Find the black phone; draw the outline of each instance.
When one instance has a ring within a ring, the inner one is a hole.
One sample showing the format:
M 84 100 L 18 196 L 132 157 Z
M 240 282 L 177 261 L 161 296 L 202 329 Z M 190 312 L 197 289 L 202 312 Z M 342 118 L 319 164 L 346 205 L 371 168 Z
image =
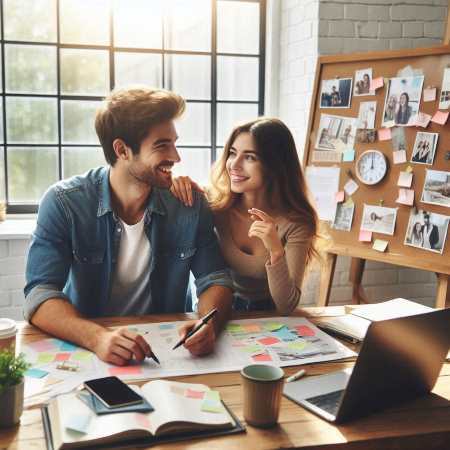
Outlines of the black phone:
M 143 398 L 139 395 L 126 384 L 118 378 L 114 376 L 109 377 L 99 378 L 86 381 L 84 383 L 85 388 L 105 405 L 109 408 L 115 408 L 142 403 Z

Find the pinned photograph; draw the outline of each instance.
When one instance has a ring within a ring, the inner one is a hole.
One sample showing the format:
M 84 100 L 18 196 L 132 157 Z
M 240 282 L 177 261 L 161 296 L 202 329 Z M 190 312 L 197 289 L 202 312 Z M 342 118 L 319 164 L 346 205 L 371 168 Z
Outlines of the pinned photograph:
M 341 152 L 348 148 L 353 148 L 355 139 L 356 127 L 356 118 L 328 115 L 322 114 L 321 116 L 315 148 L 321 150 L 337 151 Z
M 415 143 L 413 149 L 412 155 L 411 162 L 422 164 L 427 164 L 432 165 L 433 163 L 436 148 L 439 134 L 438 133 L 418 132 L 416 136 Z
M 391 129 L 391 135 L 393 151 L 402 151 L 402 150 L 406 151 L 406 140 L 404 128 L 400 127 L 395 127 Z
M 440 100 L 439 105 L 439 109 L 448 109 L 450 106 L 450 68 L 445 68 L 444 71 L 442 84 L 441 89 Z
M 389 79 L 387 86 L 385 102 L 382 123 L 382 127 L 388 127 L 394 125 L 402 126 L 415 125 L 416 120 L 419 110 L 421 96 L 424 76 L 412 76 L 414 77 L 394 78 Z
M 450 217 L 443 215 L 422 210 L 418 210 L 412 209 L 409 218 L 404 244 L 418 248 L 442 254 L 444 249 Z
M 323 80 L 321 90 L 321 99 L 320 108 L 349 108 L 351 100 L 352 78 Z
M 373 143 L 376 141 L 377 137 L 377 130 L 375 129 L 357 129 L 356 132 L 356 143 Z
M 341 203 L 337 203 L 335 217 L 332 227 L 333 229 L 343 231 L 350 231 L 351 229 L 354 212 L 355 204 L 352 202 L 351 204 Z
M 421 200 L 424 203 L 434 204 L 447 207 L 450 207 L 450 172 L 444 171 L 431 170 L 427 169 L 426 173 L 424 185 Z
M 392 208 L 370 205 L 364 204 L 363 216 L 360 229 L 364 231 L 370 231 L 389 235 L 393 235 L 395 227 L 397 211 L 397 208 Z
M 377 105 L 376 101 L 371 101 L 369 102 L 361 102 L 360 105 L 358 119 L 358 128 L 363 129 L 374 129 L 375 125 L 376 105 Z
M 375 92 L 370 90 L 370 86 L 372 78 L 372 68 L 366 68 L 368 69 L 363 69 L 355 71 L 355 77 L 354 94 L 355 96 L 370 95 L 375 95 Z

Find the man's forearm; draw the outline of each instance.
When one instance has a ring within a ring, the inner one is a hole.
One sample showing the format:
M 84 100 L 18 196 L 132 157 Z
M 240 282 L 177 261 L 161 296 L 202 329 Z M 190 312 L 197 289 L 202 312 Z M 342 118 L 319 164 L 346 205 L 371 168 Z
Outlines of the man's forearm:
M 229 319 L 231 314 L 232 296 L 232 291 L 226 287 L 218 285 L 213 285 L 203 292 L 199 298 L 198 307 L 198 312 L 201 318 L 213 309 L 217 307 L 218 311 L 214 318 L 214 327 L 217 334 L 222 330 L 225 324 Z
M 82 317 L 75 307 L 68 302 L 62 299 L 55 298 L 48 300 L 41 304 L 34 314 L 31 319 L 31 323 L 46 332 L 59 338 L 73 342 L 90 350 L 94 351 L 100 333 L 106 330 L 104 327 Z

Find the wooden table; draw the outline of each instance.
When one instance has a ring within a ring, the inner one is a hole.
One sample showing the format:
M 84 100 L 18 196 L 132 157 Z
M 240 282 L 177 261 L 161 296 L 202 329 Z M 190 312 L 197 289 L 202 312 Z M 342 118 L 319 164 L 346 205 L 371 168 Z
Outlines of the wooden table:
M 151 448 L 171 449 L 208 450 L 223 449 L 232 450 L 294 448 L 313 450 L 326 449 L 366 450 L 401 449 L 416 450 L 450 449 L 450 363 L 445 363 L 432 395 L 388 409 L 383 412 L 340 426 L 331 425 L 283 397 L 278 427 L 272 429 L 264 430 L 248 426 L 245 434 L 207 439 L 200 439 L 156 446 Z M 14 428 L 0 431 L 0 449 L 42 450 L 46 449 L 40 409 L 24 410 L 20 425 Z M 233 372 L 205 375 L 176 377 L 180 381 L 204 383 L 220 391 L 222 398 L 241 420 L 243 408 L 239 373 Z M 174 315 L 120 318 L 99 320 L 100 324 L 115 325 L 174 320 L 182 320 L 189 315 Z M 317 375 L 351 366 L 353 362 L 342 362 L 336 362 L 313 364 L 307 367 L 308 376 Z M 303 308 L 295 314 L 311 317 L 313 321 L 320 320 L 319 316 L 343 314 L 343 307 L 316 308 Z M 29 342 L 46 336 L 30 325 L 21 324 L 20 342 Z M 299 367 L 290 367 L 284 369 L 288 375 L 297 371 Z M 265 317 L 258 313 L 251 317 Z M 235 318 L 250 317 L 240 315 Z

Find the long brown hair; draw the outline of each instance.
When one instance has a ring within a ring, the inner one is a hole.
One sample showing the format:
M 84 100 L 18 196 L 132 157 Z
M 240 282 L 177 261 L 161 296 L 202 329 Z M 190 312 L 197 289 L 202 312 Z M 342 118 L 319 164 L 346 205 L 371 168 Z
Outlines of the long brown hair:
M 215 211 L 222 211 L 232 207 L 240 194 L 236 194 L 231 191 L 230 178 L 226 169 L 226 164 L 232 145 L 239 134 L 246 132 L 251 134 L 255 143 L 258 157 L 262 164 L 265 177 L 267 181 L 266 188 L 268 206 L 293 222 L 297 222 L 306 226 L 315 240 L 318 234 L 318 216 L 309 199 L 309 194 L 293 137 L 287 126 L 280 119 L 270 118 L 258 118 L 258 119 L 236 126 L 233 130 L 225 145 L 221 158 L 214 164 L 211 173 L 211 187 L 208 193 L 211 208 Z M 318 254 L 312 244 L 308 252 L 308 259 Z

